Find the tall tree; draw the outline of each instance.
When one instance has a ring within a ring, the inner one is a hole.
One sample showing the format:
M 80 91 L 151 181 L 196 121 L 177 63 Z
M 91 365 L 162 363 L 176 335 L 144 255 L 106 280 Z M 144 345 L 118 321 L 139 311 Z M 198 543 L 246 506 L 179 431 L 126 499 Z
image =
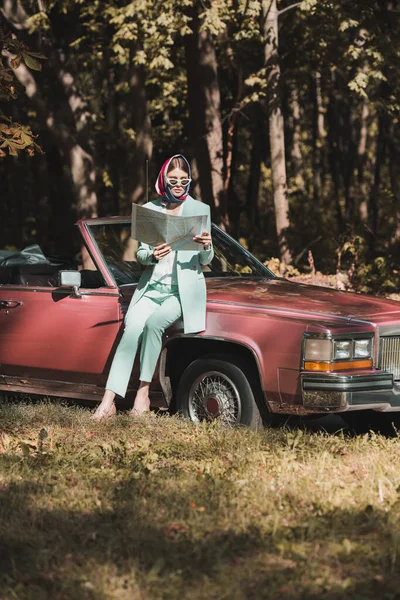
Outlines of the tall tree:
M 229 223 L 228 213 L 225 201 L 223 171 L 224 166 L 223 153 L 223 140 L 220 107 L 221 102 L 217 68 L 216 52 L 210 32 L 202 27 L 200 15 L 200 3 L 196 2 L 188 11 L 191 33 L 185 36 L 185 44 L 188 90 L 188 100 L 190 135 L 193 144 L 199 176 L 202 200 L 212 205 L 216 221 L 225 228 Z
M 269 133 L 271 156 L 271 163 L 274 199 L 276 226 L 283 273 L 292 260 L 287 238 L 287 234 L 289 227 L 289 205 L 286 172 L 284 126 L 281 102 L 280 77 L 281 77 L 278 50 L 278 10 L 276 0 L 263 0 L 262 6 L 264 39 L 265 39 L 265 64 L 267 72 L 267 98 L 269 114 Z
M 51 78 L 58 83 L 56 88 L 57 94 L 47 101 L 42 96 L 36 78 L 23 64 L 16 71 L 16 76 L 24 88 L 27 95 L 41 120 L 42 125 L 57 142 L 61 148 L 69 168 L 72 185 L 71 193 L 75 200 L 74 206 L 75 217 L 90 217 L 97 216 L 97 198 L 95 190 L 95 182 L 96 174 L 94 161 L 91 131 L 92 122 L 90 110 L 79 87 L 77 76 L 73 69 L 74 63 L 67 64 L 66 52 L 50 43 L 51 57 L 46 66 L 46 78 Z M 31 27 L 28 14 L 20 7 L 15 11 L 13 3 L 5 3 L 9 10 L 4 13 L 10 25 L 21 31 L 28 31 Z M 51 18 L 48 19 L 48 34 L 54 38 Z M 14 23 L 13 16 L 19 20 Z
M 146 92 L 144 67 L 141 65 L 135 65 L 132 60 L 130 71 L 130 87 L 132 102 L 131 116 L 133 128 L 135 132 L 135 150 L 134 161 L 135 167 L 132 173 L 130 200 L 135 203 L 146 201 L 146 190 L 147 184 L 146 180 L 147 172 L 146 164 L 151 160 L 152 156 L 153 144 L 151 128 L 151 122 L 148 105 Z

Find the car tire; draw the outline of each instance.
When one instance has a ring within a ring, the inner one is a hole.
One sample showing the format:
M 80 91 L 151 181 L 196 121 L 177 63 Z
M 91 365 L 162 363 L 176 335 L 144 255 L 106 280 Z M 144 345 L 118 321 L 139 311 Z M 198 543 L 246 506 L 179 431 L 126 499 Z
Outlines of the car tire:
M 260 412 L 255 400 L 252 388 L 241 365 L 238 363 L 211 357 L 203 357 L 192 362 L 185 370 L 179 382 L 176 398 L 176 410 L 194 422 L 219 420 L 228 425 L 244 425 L 254 429 L 260 429 L 263 424 Z

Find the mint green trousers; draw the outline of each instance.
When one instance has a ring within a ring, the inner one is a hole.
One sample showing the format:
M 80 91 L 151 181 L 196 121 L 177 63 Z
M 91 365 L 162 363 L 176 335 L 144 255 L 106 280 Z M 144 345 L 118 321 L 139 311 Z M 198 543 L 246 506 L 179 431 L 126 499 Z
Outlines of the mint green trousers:
M 125 398 L 125 396 L 137 351 L 138 345 L 141 344 L 140 359 L 140 381 L 151 382 L 161 350 L 164 330 L 183 315 L 177 286 L 169 286 L 156 283 L 150 284 L 146 292 L 136 304 L 130 305 L 125 318 L 125 330 L 117 348 L 105 388 Z

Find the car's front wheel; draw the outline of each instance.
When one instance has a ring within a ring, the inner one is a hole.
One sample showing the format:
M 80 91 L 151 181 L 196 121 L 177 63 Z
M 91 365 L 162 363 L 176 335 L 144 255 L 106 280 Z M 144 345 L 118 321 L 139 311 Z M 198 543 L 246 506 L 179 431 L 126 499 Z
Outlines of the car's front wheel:
M 245 373 L 239 364 L 217 358 L 205 357 L 193 361 L 185 370 L 179 383 L 176 400 L 176 409 L 194 422 L 219 420 L 223 423 L 229 425 L 243 424 L 256 429 L 262 426 L 262 419 L 254 397 L 253 392 Z

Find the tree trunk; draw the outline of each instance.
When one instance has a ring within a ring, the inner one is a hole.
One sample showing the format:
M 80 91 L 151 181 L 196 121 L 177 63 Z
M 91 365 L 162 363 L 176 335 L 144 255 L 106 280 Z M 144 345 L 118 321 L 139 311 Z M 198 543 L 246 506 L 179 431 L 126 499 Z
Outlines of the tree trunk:
M 2 53 L 4 45 L 5 35 L 4 18 L 2 14 L 0 12 L 0 68 L 2 65 Z
M 251 153 L 249 176 L 247 185 L 246 204 L 248 216 L 252 231 L 254 231 L 259 223 L 260 216 L 258 202 L 261 170 L 262 150 L 263 150 L 262 129 L 263 124 L 262 121 L 261 107 L 258 103 L 255 107 L 255 116 L 252 130 L 253 144 Z M 253 244 L 249 243 L 249 247 L 251 248 Z
M 368 220 L 367 184 L 366 186 L 364 173 L 365 169 L 366 155 L 368 132 L 368 127 L 369 107 L 368 100 L 364 99 L 362 108 L 362 112 L 360 122 L 360 129 L 359 140 L 357 150 L 357 178 L 360 196 L 359 211 L 359 215 L 361 223 L 365 224 Z
M 226 208 L 226 214 L 225 225 L 226 229 L 230 230 L 229 215 L 228 209 L 229 203 L 229 193 L 231 188 L 232 168 L 234 149 L 234 143 L 236 135 L 237 123 L 239 116 L 239 108 L 243 93 L 243 76 L 242 69 L 239 67 L 237 78 L 237 93 L 235 106 L 229 118 L 227 133 L 226 144 L 225 172 L 224 183 L 224 205 Z
M 71 73 L 61 68 L 59 72 L 59 80 L 61 84 L 73 118 L 75 132 L 74 139 L 68 134 L 67 146 L 69 149 L 69 163 L 71 171 L 71 175 L 74 186 L 76 201 L 76 213 L 78 218 L 91 218 L 97 216 L 97 198 L 95 190 L 96 173 L 95 168 L 95 161 L 93 155 L 93 150 L 89 147 L 90 141 L 91 117 L 89 109 L 76 88 L 74 76 Z
M 349 225 L 354 232 L 355 207 L 355 202 L 353 185 L 355 173 L 355 169 L 357 164 L 357 149 L 358 145 L 356 139 L 357 138 L 355 125 L 354 104 L 351 96 L 341 110 L 343 121 L 341 135 L 341 150 L 339 155 L 344 188 L 345 206 L 345 219 L 348 227 Z
M 313 197 L 315 202 L 319 205 L 323 196 L 323 153 L 326 134 L 325 129 L 325 117 L 322 97 L 321 80 L 321 75 L 319 71 L 316 71 L 313 78 L 314 96 L 314 108 L 313 141 Z
M 121 140 L 122 136 L 120 135 L 119 96 L 116 91 L 119 81 L 117 76 L 118 70 L 111 60 L 111 39 L 109 39 L 104 50 L 104 69 L 105 75 L 103 83 L 106 87 L 106 92 L 103 97 L 102 110 L 105 117 L 105 122 L 106 128 L 100 143 L 105 150 L 99 154 L 100 167 L 104 169 L 109 178 L 109 182 L 103 181 L 104 185 L 101 196 L 99 198 L 100 205 L 98 211 L 102 214 L 122 214 L 120 207 L 122 173 L 120 168 L 125 164 L 125 160 L 126 153 Z
M 97 216 L 97 197 L 95 191 L 95 167 L 93 155 L 81 146 L 77 140 L 78 136 L 71 133 L 69 124 L 65 124 L 58 114 L 53 113 L 51 117 L 47 116 L 53 112 L 49 110 L 38 89 L 36 81 L 31 73 L 22 63 L 16 72 L 19 81 L 24 85 L 27 94 L 35 108 L 38 116 L 45 128 L 62 150 L 69 168 L 73 186 L 72 195 L 69 199 L 76 217 L 81 218 L 89 218 Z M 59 77 L 70 109 L 75 119 L 75 126 L 84 130 L 86 125 L 85 121 L 87 114 L 82 108 L 79 97 L 75 94 L 72 75 L 60 70 Z M 79 136 L 83 135 L 81 130 Z
M 76 219 L 76 215 L 73 209 L 71 199 L 71 179 L 66 172 L 65 165 L 65 157 L 56 138 L 47 135 L 45 160 L 46 158 L 48 177 L 48 199 L 51 216 L 51 220 L 49 224 L 47 236 L 49 245 L 53 252 L 62 253 L 68 253 L 71 251 L 73 235 L 73 225 Z
M 35 107 L 44 129 L 55 139 L 62 149 L 67 164 L 69 168 L 73 185 L 73 193 L 69 200 L 72 204 L 73 210 L 78 218 L 97 216 L 97 198 L 95 190 L 95 164 L 91 143 L 91 117 L 89 109 L 76 86 L 74 75 L 71 71 L 65 68 L 65 56 L 63 52 L 53 52 L 50 62 L 46 63 L 46 74 L 54 80 L 59 80 L 61 91 L 61 98 L 51 99 L 54 105 L 54 109 L 45 102 L 39 92 L 36 80 L 31 72 L 22 63 L 15 73 L 17 78 L 24 85 L 26 93 Z M 4 14 L 11 24 L 15 26 L 19 29 L 28 29 L 27 20 L 28 16 L 19 4 L 9 0 L 4 7 Z
M 369 198 L 368 208 L 369 222 L 368 243 L 371 254 L 374 254 L 376 245 L 376 239 L 378 230 L 379 212 L 379 207 L 378 203 L 379 199 L 381 180 L 381 169 L 384 163 L 386 146 L 386 127 L 385 116 L 381 115 L 378 121 L 378 133 L 376 149 L 376 155 L 374 171 L 374 180 Z
M 146 177 L 146 161 L 150 161 L 152 156 L 153 146 L 151 130 L 151 123 L 146 96 L 145 83 L 145 75 L 144 68 L 139 65 L 132 65 L 130 76 L 130 85 L 132 104 L 132 125 L 136 135 L 133 161 L 134 167 L 131 172 L 132 180 L 131 202 L 144 204 L 147 200 L 146 193 L 147 184 Z
M 199 8 L 196 2 L 196 6 L 188 10 L 188 14 L 191 18 L 190 25 L 193 33 L 185 37 L 185 50 L 187 70 L 189 118 L 190 135 L 192 140 L 199 176 L 199 180 L 202 200 L 212 206 L 216 222 L 226 229 L 229 225 L 229 218 L 224 191 L 223 168 L 223 140 L 220 110 L 220 92 L 217 71 L 217 63 L 215 50 L 210 33 L 200 30 Z
M 287 240 L 287 233 L 289 226 L 289 207 L 286 175 L 284 133 L 284 125 L 281 107 L 280 88 L 280 69 L 278 51 L 278 13 L 276 0 L 263 0 L 262 5 L 264 28 L 265 54 L 265 63 L 267 71 L 267 96 L 269 115 L 269 133 L 271 156 L 271 164 L 276 225 L 281 263 L 283 273 L 292 259 Z
M 305 190 L 304 170 L 303 165 L 303 159 L 301 147 L 301 118 L 299 98 L 297 83 L 292 83 L 290 91 L 290 100 L 292 128 L 292 137 L 291 158 L 296 186 L 300 191 L 304 192 Z
M 342 233 L 344 229 L 344 224 L 340 201 L 340 171 L 338 157 L 339 150 L 338 149 L 339 143 L 337 127 L 338 119 L 338 113 L 335 94 L 336 94 L 335 85 L 335 73 L 333 69 L 331 71 L 331 87 L 328 106 L 327 110 L 328 130 L 327 134 L 329 147 L 328 153 L 330 169 L 332 179 L 336 218 L 338 231 Z
M 399 141 L 400 137 L 400 128 L 398 120 L 391 122 L 388 138 L 389 170 L 391 188 L 394 200 L 396 215 L 396 227 L 392 239 L 392 243 L 399 244 L 400 240 L 400 162 L 400 145 Z

